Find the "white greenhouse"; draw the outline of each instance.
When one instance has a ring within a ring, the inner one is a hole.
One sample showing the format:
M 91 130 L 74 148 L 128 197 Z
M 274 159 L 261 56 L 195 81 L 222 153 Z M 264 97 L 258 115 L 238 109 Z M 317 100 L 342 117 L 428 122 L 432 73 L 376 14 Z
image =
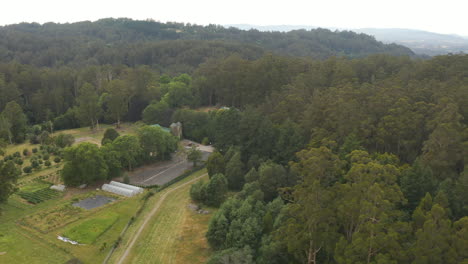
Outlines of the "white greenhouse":
M 112 185 L 108 184 L 104 184 L 102 187 L 102 190 L 109 192 L 115 193 L 116 194 L 125 196 L 130 197 L 134 196 L 134 195 L 138 194 L 136 191 L 129 189 Z
M 136 191 L 137 193 L 141 193 L 143 192 L 143 188 L 142 188 L 135 186 L 118 182 L 114 181 L 112 181 L 108 184 L 115 186 L 124 188 Z

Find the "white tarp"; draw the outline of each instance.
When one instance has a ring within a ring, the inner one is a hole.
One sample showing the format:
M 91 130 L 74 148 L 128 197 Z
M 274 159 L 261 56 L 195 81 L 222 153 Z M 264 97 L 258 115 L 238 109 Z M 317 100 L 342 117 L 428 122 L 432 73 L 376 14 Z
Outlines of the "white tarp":
M 65 189 L 65 185 L 59 184 L 61 185 L 53 185 L 49 188 L 51 189 L 63 192 Z
M 57 237 L 57 238 L 62 241 L 70 243 L 74 245 L 79 245 L 79 243 L 75 241 L 71 240 L 68 238 L 60 236 Z

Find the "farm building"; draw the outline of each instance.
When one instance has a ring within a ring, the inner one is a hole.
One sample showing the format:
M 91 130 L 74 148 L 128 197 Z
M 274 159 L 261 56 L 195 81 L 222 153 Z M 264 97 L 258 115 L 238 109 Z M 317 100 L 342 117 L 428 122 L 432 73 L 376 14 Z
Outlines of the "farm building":
M 131 197 L 140 193 L 143 192 L 143 189 L 138 187 L 126 184 L 125 184 L 112 181 L 111 182 L 110 184 L 105 184 L 102 186 L 102 190 L 124 196 Z

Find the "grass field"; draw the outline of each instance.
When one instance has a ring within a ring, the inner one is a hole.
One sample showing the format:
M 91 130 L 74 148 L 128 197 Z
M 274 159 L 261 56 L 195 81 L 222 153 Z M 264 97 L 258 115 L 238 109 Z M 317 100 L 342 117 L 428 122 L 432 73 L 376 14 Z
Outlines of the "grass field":
M 112 212 L 105 215 L 89 219 L 83 222 L 78 225 L 68 229 L 63 235 L 66 237 L 83 244 L 91 244 L 95 242 L 97 238 L 110 228 L 118 219 L 119 215 Z
M 191 185 L 188 185 L 175 191 L 168 195 L 157 213 L 150 221 L 133 248 L 125 263 L 162 263 L 166 264 L 175 263 L 204 263 L 210 254 L 210 250 L 204 236 L 208 226 L 208 222 L 212 214 L 204 215 L 199 215 L 189 210 L 186 206 L 190 203 L 189 190 Z M 136 222 L 129 229 L 123 238 L 122 243 L 111 258 L 109 263 L 116 263 L 128 246 L 131 237 L 139 227 L 145 216 L 150 210 L 152 206 L 148 206 Z M 160 199 L 162 194 L 181 184 L 205 173 L 207 170 L 202 170 L 152 197 L 147 205 L 155 204 Z

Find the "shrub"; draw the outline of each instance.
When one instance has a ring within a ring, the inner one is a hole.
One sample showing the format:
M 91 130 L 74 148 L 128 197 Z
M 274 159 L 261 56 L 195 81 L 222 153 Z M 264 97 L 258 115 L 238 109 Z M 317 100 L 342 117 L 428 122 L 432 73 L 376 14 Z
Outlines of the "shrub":
M 15 163 L 18 165 L 22 165 L 23 164 L 23 160 L 21 158 L 17 158 L 16 160 L 15 158 Z
M 104 133 L 103 138 L 101 142 L 102 145 L 104 145 L 113 141 L 118 137 L 121 135 L 116 131 L 116 130 L 112 128 L 108 128 Z
M 208 137 L 204 137 L 201 143 L 203 145 L 209 145 L 209 141 Z
M 55 163 L 60 163 L 61 162 L 61 158 L 59 157 L 55 157 L 54 160 Z
M 69 147 L 70 146 L 74 143 L 75 139 L 74 139 L 73 135 L 67 134 L 60 134 L 56 137 L 55 137 L 54 141 L 57 146 L 61 148 Z
M 41 159 L 39 159 L 37 160 L 39 164 L 43 164 L 43 160 Z
M 44 164 L 46 165 L 44 166 L 50 167 L 51 166 L 51 162 L 48 160 L 47 161 L 46 160 Z
M 14 153 L 13 156 L 13 157 L 20 158 L 21 156 L 20 152 L 18 151 Z
M 33 153 L 37 153 L 38 149 L 37 148 L 33 148 L 32 151 Z
M 32 171 L 32 167 L 31 166 L 27 166 L 23 168 L 23 171 L 26 173 L 31 173 Z
M 43 159 L 45 160 L 49 160 L 50 156 L 49 154 L 44 154 Z
M 23 151 L 23 156 L 27 156 L 29 153 L 29 151 L 26 147 Z
M 130 182 L 130 181 L 129 177 L 126 173 L 123 178 L 123 182 L 126 184 L 129 184 Z
M 37 160 L 33 160 L 31 163 L 32 168 L 37 168 L 39 166 L 39 162 Z

